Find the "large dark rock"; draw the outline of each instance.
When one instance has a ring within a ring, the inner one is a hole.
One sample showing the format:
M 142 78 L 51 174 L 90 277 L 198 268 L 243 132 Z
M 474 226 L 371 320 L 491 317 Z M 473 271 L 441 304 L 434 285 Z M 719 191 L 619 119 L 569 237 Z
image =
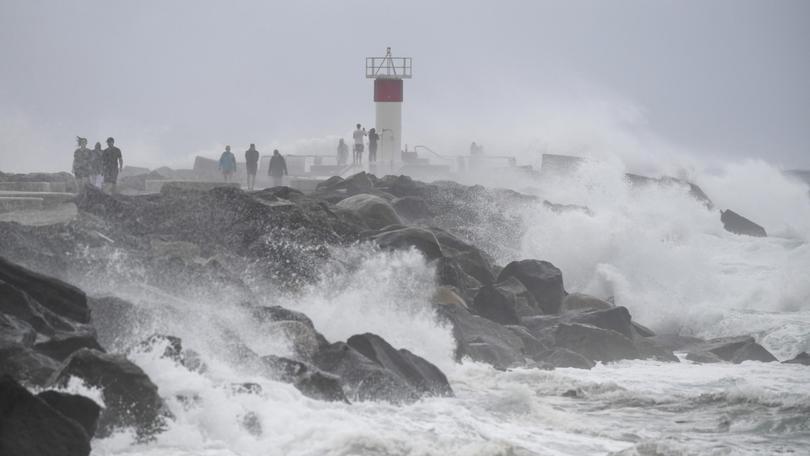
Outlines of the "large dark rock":
M 615 331 L 582 324 L 560 324 L 557 328 L 554 335 L 557 346 L 571 350 L 595 361 L 609 362 L 627 359 L 637 359 L 641 357 L 638 350 L 630 339 Z
M 21 291 L 49 311 L 58 316 L 72 320 L 79 323 L 90 323 L 90 314 L 85 294 L 77 288 L 59 280 L 29 270 L 0 257 L 0 283 L 7 285 L 6 290 L 13 288 Z M 5 298 L 0 304 L 0 312 L 15 314 L 14 310 L 8 311 Z M 5 289 L 1 295 L 6 296 Z
M 559 311 L 566 293 L 563 286 L 563 280 L 561 271 L 549 262 L 536 260 L 512 261 L 503 269 L 498 277 L 498 283 L 513 277 L 520 281 L 530 292 L 541 310 L 547 314 L 555 314 Z
M 559 368 L 566 368 L 589 369 L 593 368 L 595 364 L 593 361 L 578 353 L 568 349 L 558 347 L 543 354 L 540 358 L 543 362 L 552 367 Z
M 44 386 L 53 374 L 61 366 L 58 362 L 51 358 L 35 351 L 31 348 L 20 344 L 8 344 L 0 348 L 0 375 L 8 375 L 21 383 L 39 386 Z
M 412 247 L 419 251 L 429 260 L 437 259 L 443 257 L 443 252 L 435 235 L 430 231 L 425 229 L 413 227 L 404 227 L 385 231 L 369 236 L 369 238 L 378 244 L 381 248 L 391 250 L 407 249 Z
M 615 331 L 632 340 L 634 336 L 634 328 L 631 320 L 631 316 L 627 308 L 621 306 L 604 310 L 598 310 L 579 314 L 572 316 L 569 321 L 576 323 L 591 325 L 596 327 Z
M 369 333 L 354 335 L 347 340 L 348 345 L 379 365 L 401 377 L 419 393 L 435 396 L 453 396 L 452 390 L 445 375 L 437 367 L 431 363 L 405 349 L 397 350 L 379 336 Z
M 506 325 L 514 325 L 520 323 L 518 296 L 507 287 L 496 284 L 489 284 L 480 288 L 470 306 L 470 311 L 475 314 L 501 324 Z
M 403 219 L 412 221 L 417 220 L 431 218 L 433 214 L 428 204 L 422 198 L 413 196 L 404 196 L 406 197 L 395 198 L 391 203 L 398 215 Z
M 86 348 L 101 351 L 105 351 L 99 344 L 96 338 L 95 332 L 91 330 L 72 333 L 58 333 L 45 341 L 34 345 L 35 350 L 59 361 L 63 361 L 68 358 L 71 354 L 83 348 Z
M 495 277 L 493 273 L 492 259 L 480 249 L 469 243 L 464 241 L 444 230 L 432 226 L 430 230 L 435 236 L 445 257 L 451 258 L 456 261 L 465 272 L 483 284 L 493 283 Z
M 45 402 L 53 408 L 67 417 L 75 421 L 81 425 L 91 439 L 95 434 L 100 413 L 101 407 L 92 400 L 87 397 L 50 390 L 38 394 L 37 397 Z
M 763 227 L 742 216 L 731 210 L 721 211 L 721 220 L 725 230 L 737 234 L 758 237 L 767 237 L 767 233 Z
M 391 225 L 400 225 L 401 221 L 396 212 L 389 202 L 378 196 L 364 193 L 352 196 L 337 203 L 337 207 L 345 209 L 351 210 L 358 214 L 367 226 L 372 229 L 379 229 Z
M 0 380 L 0 454 L 11 456 L 87 456 L 90 452 L 89 436 L 80 424 L 51 407 L 44 401 L 36 397 L 8 376 L 3 376 Z
M 457 304 L 437 304 L 437 312 L 440 318 L 452 324 L 453 334 L 457 344 L 456 351 L 456 359 L 459 361 L 468 356 L 471 360 L 490 364 L 496 368 L 503 369 L 523 364 L 525 360 L 525 354 L 526 348 L 521 338 L 507 328 L 488 319 L 471 314 L 468 310 Z
M 141 334 L 141 327 L 149 327 L 156 317 L 146 310 L 126 300 L 113 296 L 89 297 L 88 303 L 92 312 L 91 317 L 93 326 L 96 330 L 96 337 L 100 345 L 109 351 L 115 348 L 120 348 L 121 341 L 129 340 Z
M 162 429 L 168 412 L 158 393 L 158 388 L 141 369 L 122 355 L 107 354 L 88 349 L 82 349 L 73 354 L 54 375 L 51 384 L 65 387 L 70 377 L 76 377 L 92 387 L 101 388 L 105 407 L 99 419 L 98 435 L 101 437 L 109 435 L 115 428 L 134 427 L 140 436 L 147 436 Z
M 608 302 L 586 294 L 580 293 L 570 293 L 564 297 L 559 312 L 562 313 L 578 311 L 606 310 L 615 307 Z
M 806 352 L 802 352 L 793 358 L 789 360 L 783 362 L 783 363 L 794 364 L 799 364 L 807 366 L 810 366 L 810 355 Z
M 691 345 L 684 348 L 691 357 L 695 359 L 699 359 L 702 353 L 709 353 L 725 361 L 736 363 L 740 363 L 748 360 L 766 362 L 773 362 L 778 360 L 775 357 L 755 341 L 753 337 L 747 336 L 739 336 L 713 339 Z M 688 355 L 686 359 L 691 359 Z
M 477 291 L 481 287 L 481 283 L 476 279 L 464 271 L 458 261 L 451 258 L 444 257 L 439 259 L 435 263 L 436 279 L 436 284 L 439 286 L 453 287 L 467 302 L 472 302 Z
M 29 323 L 13 316 L 0 313 L 0 348 L 10 344 L 18 344 L 26 346 L 32 346 L 36 339 L 37 333 Z M 7 299 L 5 297 L 1 299 Z
M 272 355 L 261 357 L 268 370 L 271 378 L 291 384 L 303 394 L 308 397 L 319 400 L 335 402 L 348 402 L 343 390 L 340 377 L 322 371 L 303 362 Z
M 419 392 L 400 376 L 368 358 L 344 342 L 337 342 L 320 350 L 313 359 L 316 366 L 320 369 L 339 376 L 350 399 L 363 401 L 372 400 L 380 400 L 395 403 L 408 403 L 418 400 L 420 396 Z
M 289 339 L 293 345 L 293 350 L 301 359 L 309 360 L 316 350 L 329 344 L 326 338 L 316 330 L 310 318 L 302 312 L 295 311 L 279 306 L 258 306 L 251 309 L 252 316 L 260 323 L 271 326 L 272 331 L 280 333 Z M 315 347 L 308 347 L 314 343 Z

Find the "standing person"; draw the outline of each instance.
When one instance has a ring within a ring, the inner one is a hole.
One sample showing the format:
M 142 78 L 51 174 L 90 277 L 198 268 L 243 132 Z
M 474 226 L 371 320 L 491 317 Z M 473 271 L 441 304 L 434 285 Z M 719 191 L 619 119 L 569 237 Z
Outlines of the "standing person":
M 114 138 L 109 137 L 106 142 L 108 146 L 102 153 L 102 160 L 104 184 L 108 184 L 111 189 L 111 193 L 116 193 L 117 189 L 117 179 L 119 171 L 123 168 L 123 160 L 121 150 L 114 146 Z
M 378 141 L 380 137 L 376 132 L 376 128 L 372 128 L 368 131 L 369 151 L 369 163 L 373 163 L 376 162 L 377 150 Z
M 219 160 L 219 168 L 223 174 L 225 182 L 229 182 L 232 174 L 236 172 L 236 160 L 234 155 L 231 151 L 230 145 L 226 145 L 225 150 L 222 154 Z
M 345 166 L 348 161 L 348 147 L 343 138 L 341 138 L 338 145 L 337 150 L 337 162 L 339 166 Z
M 255 184 L 255 180 L 257 172 L 258 167 L 258 163 L 260 154 L 255 148 L 255 144 L 251 143 L 248 150 L 245 153 L 247 180 L 248 191 L 253 191 Z
M 276 148 L 273 152 L 269 165 L 268 174 L 271 178 L 273 187 L 283 186 L 283 176 L 288 174 L 287 170 L 286 161 Z
M 356 124 L 356 129 L 353 133 L 354 145 L 353 164 L 362 164 L 362 156 L 364 149 L 364 136 L 366 136 L 366 132 L 364 128 L 363 129 L 360 123 Z
M 85 185 L 89 183 L 89 179 L 91 174 L 91 150 L 87 148 L 87 138 L 77 137 L 77 142 L 78 148 L 74 151 L 73 168 L 73 172 L 79 192 L 83 190 Z
M 102 188 L 103 162 L 103 150 L 100 142 L 96 142 L 91 154 L 91 184 L 98 188 Z

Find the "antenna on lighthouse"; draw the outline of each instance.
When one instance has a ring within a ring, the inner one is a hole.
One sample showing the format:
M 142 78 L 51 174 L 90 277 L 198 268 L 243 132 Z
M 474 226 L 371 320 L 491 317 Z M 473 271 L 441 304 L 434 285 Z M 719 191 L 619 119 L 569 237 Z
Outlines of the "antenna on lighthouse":
M 402 123 L 403 79 L 412 79 L 412 57 L 393 57 L 391 51 L 391 47 L 387 47 L 384 57 L 366 57 L 366 78 L 374 80 L 374 100 L 376 108 L 376 130 L 380 136 L 378 165 L 386 169 L 380 171 L 393 172 L 398 170 L 401 159 Z

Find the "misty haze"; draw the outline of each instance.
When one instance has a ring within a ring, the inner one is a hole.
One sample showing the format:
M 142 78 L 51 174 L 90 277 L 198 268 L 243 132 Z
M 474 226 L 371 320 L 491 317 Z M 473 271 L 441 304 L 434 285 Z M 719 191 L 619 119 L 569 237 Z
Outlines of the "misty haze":
M 808 1 L 450 1 L 444 2 L 143 0 L 121 1 L 0 0 L 0 456 L 494 455 L 740 455 L 803 454 L 810 446 L 810 13 Z

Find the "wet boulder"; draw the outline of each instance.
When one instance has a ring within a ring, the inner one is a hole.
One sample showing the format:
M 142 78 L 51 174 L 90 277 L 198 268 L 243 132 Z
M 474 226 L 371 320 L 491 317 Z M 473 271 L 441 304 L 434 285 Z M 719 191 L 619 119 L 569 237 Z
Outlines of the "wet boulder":
M 631 316 L 627 308 L 621 306 L 603 310 L 591 311 L 573 315 L 568 321 L 575 323 L 590 325 L 603 329 L 612 330 L 621 334 L 629 339 L 633 339 L 634 335 L 634 328 L 631 320 Z
M 452 287 L 467 301 L 472 302 L 478 289 L 481 287 L 481 283 L 476 279 L 464 271 L 458 261 L 451 258 L 444 257 L 439 259 L 435 262 L 436 277 L 435 279 L 437 286 Z
M 485 285 L 478 290 L 473 301 L 469 307 L 472 313 L 504 325 L 514 325 L 520 323 L 520 315 L 525 312 L 524 308 L 530 308 L 528 304 L 516 293 L 510 287 L 511 284 L 504 282 L 505 283 Z M 510 278 L 509 281 L 515 282 L 522 287 L 522 285 L 514 279 Z
M 184 353 L 182 341 L 179 337 L 161 334 L 153 334 L 136 346 L 136 350 L 140 351 L 149 352 L 159 350 L 158 356 L 162 358 L 170 359 L 180 364 L 184 363 Z
M 429 230 L 434 234 L 445 257 L 453 259 L 461 268 L 466 273 L 474 278 L 482 284 L 489 284 L 495 282 L 495 277 L 493 271 L 492 259 L 485 253 L 475 246 L 462 240 L 446 231 L 435 227 L 430 227 Z
M 59 369 L 60 365 L 56 360 L 35 351 L 31 348 L 20 344 L 8 344 L 0 348 L 0 375 L 8 375 L 19 382 L 39 386 L 44 386 L 55 371 Z
M 499 369 L 504 369 L 523 364 L 525 360 L 525 352 L 526 348 L 521 338 L 504 326 L 482 317 L 472 314 L 465 308 L 457 304 L 440 304 L 436 306 L 439 318 L 451 324 L 456 344 L 456 359 L 460 361 L 467 356 L 474 361 L 487 363 Z
M 697 359 L 702 356 L 705 357 L 709 354 L 713 355 L 724 361 L 732 362 L 738 364 L 744 361 L 748 361 L 773 362 L 778 360 L 773 355 L 755 341 L 753 337 L 749 336 L 740 336 L 736 337 L 731 337 L 712 339 L 694 344 L 685 348 L 688 354 L 687 359 L 693 358 Z
M 0 454 L 6 455 L 67 456 L 85 456 L 90 454 L 90 438 L 80 424 L 61 413 L 34 395 L 8 376 L 3 376 L 0 380 Z
M 310 360 L 325 343 L 325 339 L 311 327 L 300 321 L 279 321 L 270 323 L 265 326 L 270 334 L 287 341 L 293 354 L 295 359 L 302 360 Z
M 422 198 L 414 196 L 406 196 L 404 197 L 395 198 L 391 203 L 398 215 L 403 219 L 412 221 L 430 218 L 433 214 L 428 204 Z
M 295 352 L 308 360 L 316 349 L 328 345 L 326 338 L 316 330 L 312 321 L 306 314 L 279 306 L 258 306 L 251 309 L 252 316 L 259 322 L 269 326 L 271 330 L 288 338 L 292 344 Z M 313 347 L 313 337 L 314 343 L 318 345 Z
M 498 277 L 498 283 L 513 277 L 520 281 L 532 295 L 544 314 L 555 314 L 559 312 L 566 293 L 563 286 L 563 280 L 561 271 L 549 262 L 536 260 L 523 260 L 510 262 L 500 273 Z
M 370 359 L 346 343 L 336 342 L 320 350 L 313 359 L 315 365 L 322 370 L 339 376 L 346 392 L 350 399 L 362 401 L 388 401 L 394 403 L 409 403 L 418 400 L 420 396 L 419 392 L 403 378 Z
M 594 361 L 611 362 L 626 359 L 638 359 L 642 357 L 630 338 L 612 330 L 583 324 L 562 324 L 557 326 L 554 335 L 556 346 L 568 349 L 584 356 Z
M 29 297 L 54 314 L 79 323 L 90 323 L 90 313 L 87 303 L 86 295 L 79 289 L 60 280 L 31 271 L 0 257 L 0 281 L 22 291 Z M 0 311 L 5 312 L 4 305 L 0 303 Z
M 95 331 L 88 327 L 87 331 L 64 333 L 58 333 L 54 335 L 47 340 L 34 345 L 35 350 L 59 361 L 63 361 L 76 351 L 85 348 L 101 351 L 105 351 L 99 344 L 96 338 Z
M 29 323 L 13 316 L 0 313 L 0 347 L 12 344 L 17 344 L 31 347 L 36 339 L 37 333 Z
M 593 368 L 595 364 L 592 360 L 574 351 L 564 348 L 557 347 L 544 353 L 539 357 L 545 364 L 555 368 L 566 368 L 589 369 Z
M 435 365 L 405 349 L 397 350 L 379 336 L 369 333 L 354 335 L 347 340 L 347 344 L 382 367 L 394 373 L 404 380 L 419 393 L 434 396 L 452 396 L 453 392 L 445 375 Z
M 524 346 L 523 352 L 526 357 L 533 359 L 537 361 L 548 351 L 549 347 L 545 342 L 537 338 L 528 331 L 525 327 L 518 325 L 505 325 L 504 327 L 510 330 L 514 334 L 520 338 Z
M 99 437 L 108 436 L 115 428 L 134 427 L 139 436 L 145 437 L 162 429 L 168 412 L 158 393 L 158 388 L 139 367 L 121 355 L 107 354 L 95 350 L 83 349 L 73 354 L 52 377 L 51 384 L 62 387 L 66 385 L 70 377 L 75 377 L 83 381 L 89 386 L 101 389 L 105 407 L 100 416 L 98 426 Z
M 341 200 L 336 206 L 343 209 L 351 210 L 358 214 L 364 223 L 371 229 L 379 229 L 391 225 L 397 225 L 402 223 L 396 212 L 389 202 L 379 196 L 363 193 Z
M 383 249 L 394 250 L 414 248 L 419 251 L 429 260 L 440 259 L 443 255 L 441 247 L 435 235 L 430 231 L 425 229 L 413 227 L 403 227 L 384 231 L 369 236 L 368 239 L 372 240 Z
M 789 364 L 798 364 L 806 366 L 810 366 L 810 355 L 806 352 L 802 352 L 797 355 L 793 358 L 789 360 L 782 362 Z
M 578 311 L 607 310 L 613 307 L 609 302 L 600 299 L 583 293 L 570 293 L 563 298 L 559 312 L 562 313 Z
M 271 378 L 291 384 L 303 394 L 313 399 L 334 402 L 348 402 L 343 390 L 340 377 L 320 370 L 306 363 L 278 356 L 269 355 L 261 358 Z
M 739 214 L 731 210 L 721 211 L 721 221 L 723 224 L 725 230 L 737 234 L 758 237 L 767 237 L 767 234 L 764 228 Z
M 101 408 L 97 403 L 86 397 L 78 395 L 49 390 L 38 394 L 37 397 L 65 416 L 80 424 L 90 438 L 94 437 L 96 430 Z

